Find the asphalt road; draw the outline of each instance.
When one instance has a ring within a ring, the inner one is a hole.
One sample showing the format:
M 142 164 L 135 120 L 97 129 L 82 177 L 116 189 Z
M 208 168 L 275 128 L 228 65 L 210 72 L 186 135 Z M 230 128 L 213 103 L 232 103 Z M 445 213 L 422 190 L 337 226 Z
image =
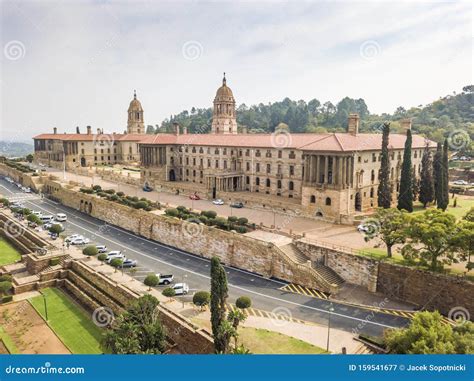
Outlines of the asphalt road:
M 41 200 L 38 196 L 25 194 L 15 186 L 1 179 L 0 184 L 0 192 L 10 198 L 23 199 L 25 206 L 48 214 L 64 213 L 69 217 L 65 224 L 67 234 L 78 233 L 91 239 L 91 243 L 105 244 L 109 250 L 121 250 L 127 257 L 138 261 L 137 273 L 133 276 L 142 281 L 148 273 L 174 274 L 175 282 L 187 282 L 190 288 L 190 294 L 185 298 L 189 300 L 194 291 L 210 289 L 210 261 L 175 248 L 169 247 L 158 242 L 142 238 L 115 226 L 110 225 L 83 213 L 46 199 Z M 229 302 L 233 303 L 239 296 L 246 295 L 252 298 L 252 307 L 267 311 L 272 311 L 327 326 L 329 314 L 331 315 L 331 327 L 351 332 L 380 336 L 386 328 L 407 326 L 408 319 L 398 316 L 381 313 L 349 305 L 332 302 L 333 312 L 329 313 L 331 302 L 279 289 L 286 284 L 278 280 L 268 279 L 236 268 L 226 267 L 229 287 Z

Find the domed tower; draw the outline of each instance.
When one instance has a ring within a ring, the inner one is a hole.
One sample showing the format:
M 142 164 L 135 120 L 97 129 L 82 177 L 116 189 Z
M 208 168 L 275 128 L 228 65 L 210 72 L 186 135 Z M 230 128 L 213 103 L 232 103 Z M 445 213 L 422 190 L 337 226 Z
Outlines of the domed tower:
M 130 134 L 145 134 L 144 118 L 144 114 L 142 106 L 140 102 L 137 98 L 136 91 L 134 91 L 134 99 L 130 103 L 128 110 L 128 114 L 127 133 Z
M 225 72 L 224 74 L 222 86 L 218 89 L 214 101 L 212 128 L 212 133 L 219 134 L 237 134 L 237 126 L 235 106 L 235 100 L 231 89 L 226 84 Z

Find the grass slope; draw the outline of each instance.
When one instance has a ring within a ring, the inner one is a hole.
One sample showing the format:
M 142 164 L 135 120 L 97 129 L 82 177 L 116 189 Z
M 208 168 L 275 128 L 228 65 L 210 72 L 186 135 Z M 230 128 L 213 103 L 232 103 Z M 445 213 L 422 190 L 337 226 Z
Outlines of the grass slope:
M 0 239 L 0 266 L 1 266 L 13 263 L 21 259 L 21 256 L 19 252 L 11 245 L 5 240 L 1 238 Z
M 70 299 L 67 295 L 57 288 L 48 288 L 41 291 L 46 296 L 48 315 L 48 324 L 73 354 L 99 354 L 103 352 L 100 345 L 101 337 L 101 329 L 94 324 L 89 314 Z M 38 296 L 28 300 L 43 318 L 45 318 L 45 313 L 43 296 Z

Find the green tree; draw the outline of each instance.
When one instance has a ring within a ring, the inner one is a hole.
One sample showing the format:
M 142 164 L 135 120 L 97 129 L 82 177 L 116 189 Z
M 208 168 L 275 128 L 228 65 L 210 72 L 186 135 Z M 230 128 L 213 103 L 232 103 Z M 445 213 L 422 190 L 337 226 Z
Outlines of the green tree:
M 149 289 L 150 291 L 152 287 L 156 287 L 159 283 L 159 279 L 157 275 L 153 274 L 148 274 L 150 275 L 147 275 L 144 281 L 144 284 L 149 287 Z
M 402 167 L 400 182 L 400 189 L 398 199 L 398 203 L 397 207 L 399 210 L 403 209 L 411 213 L 413 210 L 413 189 L 412 168 L 411 153 L 412 141 L 411 130 L 407 130 L 407 136 L 405 144 Z
M 209 304 L 210 300 L 210 293 L 206 291 L 199 291 L 195 293 L 193 297 L 193 304 L 200 307 L 201 309 Z
M 407 259 L 413 261 L 418 261 L 419 264 L 427 267 L 433 271 L 438 271 L 442 270 L 445 264 L 450 264 L 458 261 L 458 249 L 457 245 L 459 230 L 454 216 L 438 209 L 428 209 L 422 213 L 412 217 L 408 229 L 408 235 L 410 242 L 402 248 L 402 255 Z
M 214 336 L 214 341 L 216 353 L 227 353 L 228 341 L 226 341 L 229 336 L 225 329 L 221 327 L 224 323 L 225 319 L 226 303 L 228 295 L 228 289 L 226 273 L 224 267 L 222 266 L 218 257 L 213 257 L 211 260 L 211 320 L 212 332 Z
M 91 245 L 86 247 L 82 250 L 83 254 L 89 256 L 93 256 L 98 254 L 98 250 L 96 246 Z
M 0 295 L 4 295 L 8 293 L 12 288 L 12 282 L 7 280 L 3 281 L 0 281 Z
M 49 232 L 59 235 L 62 231 L 63 229 L 61 225 L 57 224 L 53 224 L 49 229 Z
M 32 154 L 28 154 L 26 157 L 26 161 L 30 163 L 32 163 L 34 159 L 34 156 Z
M 449 204 L 449 170 L 448 145 L 448 141 L 449 140 L 445 139 L 443 147 L 442 173 L 443 188 L 442 189 L 443 193 L 442 194 L 442 199 L 443 203 L 441 209 L 446 210 Z
M 235 341 L 235 347 L 237 347 L 238 329 L 238 327 L 240 323 L 245 321 L 247 316 L 241 309 L 237 308 L 230 311 L 229 312 L 227 318 L 229 322 L 231 322 L 232 326 L 234 330 L 233 332 L 233 336 Z
M 116 273 L 117 269 L 123 265 L 123 260 L 119 258 L 115 258 L 111 260 L 110 263 L 111 266 L 114 267 Z
M 434 189 L 434 190 L 437 207 L 444 210 L 446 209 L 447 205 L 444 205 L 444 197 L 443 199 L 444 192 L 443 187 L 444 189 L 443 172 L 443 159 L 442 144 L 438 143 L 436 152 L 434 157 L 433 164 Z
M 423 152 L 421 173 L 420 180 L 419 201 L 422 203 L 424 208 L 426 208 L 427 204 L 431 203 L 434 199 L 433 169 L 432 157 L 431 156 L 431 151 L 427 143 Z
M 373 228 L 375 234 L 367 235 L 368 240 L 375 238 L 380 239 L 385 244 L 387 251 L 387 257 L 392 258 L 392 249 L 394 245 L 405 243 L 407 236 L 407 230 L 409 222 L 409 217 L 406 212 L 406 211 L 393 208 L 388 209 L 378 208 L 373 217 L 375 226 Z
M 250 298 L 246 296 L 241 296 L 236 300 L 236 304 L 237 308 L 244 310 L 248 308 L 250 308 L 252 303 Z
M 384 339 L 386 346 L 390 353 L 397 354 L 457 354 L 473 353 L 473 341 L 472 341 L 474 330 L 472 322 L 467 322 L 461 327 L 457 327 L 453 329 L 450 325 L 444 323 L 441 315 L 437 311 L 433 312 L 425 311 L 416 314 L 410 323 L 409 327 L 404 329 L 393 329 L 385 331 Z
M 36 224 L 37 225 L 41 225 L 42 223 L 41 219 L 36 215 L 34 214 L 29 214 L 27 218 L 28 221 Z
M 381 161 L 381 165 L 379 175 L 380 178 L 377 193 L 378 201 L 378 206 L 386 209 L 390 208 L 392 199 L 392 191 L 390 181 L 390 165 L 388 147 L 389 141 L 390 127 L 390 123 L 384 123 L 383 127 L 382 146 Z
M 173 297 L 176 295 L 176 291 L 171 287 L 167 287 L 162 291 L 162 295 L 171 299 Z
M 112 327 L 106 332 L 103 342 L 106 348 L 113 354 L 159 354 L 164 352 L 166 348 L 166 332 L 159 319 L 158 300 L 154 297 L 150 295 L 144 295 L 131 305 L 126 312 L 122 314 L 112 323 Z

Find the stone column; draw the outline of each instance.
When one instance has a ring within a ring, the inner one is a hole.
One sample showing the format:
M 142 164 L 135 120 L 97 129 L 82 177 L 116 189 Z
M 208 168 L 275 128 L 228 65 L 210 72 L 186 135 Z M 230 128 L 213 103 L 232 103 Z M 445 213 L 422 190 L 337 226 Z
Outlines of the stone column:
M 343 184 L 343 165 L 344 159 L 343 157 L 339 157 L 337 158 L 338 168 L 338 173 L 337 184 L 342 186 Z
M 325 157 L 324 174 L 324 183 L 327 184 L 328 184 L 328 180 L 329 166 L 329 157 L 327 154 Z
M 315 181 L 318 185 L 320 182 L 320 170 L 321 164 L 320 162 L 321 156 L 317 155 L 316 158 L 316 171 L 315 169 L 316 181 Z

